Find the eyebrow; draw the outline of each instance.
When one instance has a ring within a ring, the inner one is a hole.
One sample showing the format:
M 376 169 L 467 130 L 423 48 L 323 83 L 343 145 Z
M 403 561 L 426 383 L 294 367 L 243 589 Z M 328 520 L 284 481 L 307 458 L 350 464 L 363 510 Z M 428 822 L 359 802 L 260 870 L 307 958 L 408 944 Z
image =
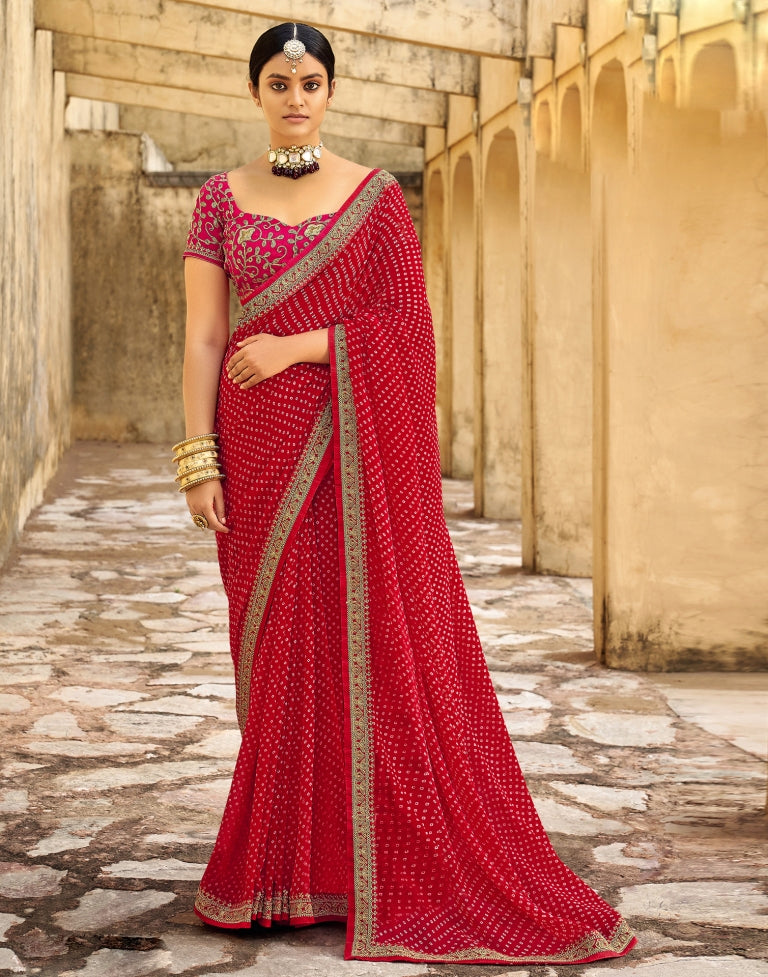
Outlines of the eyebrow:
M 317 72 L 311 74 L 305 75 L 301 77 L 301 81 L 318 78 L 322 79 L 323 76 L 322 73 Z M 272 72 L 267 78 L 275 78 L 281 80 L 289 80 L 289 76 L 275 72 Z

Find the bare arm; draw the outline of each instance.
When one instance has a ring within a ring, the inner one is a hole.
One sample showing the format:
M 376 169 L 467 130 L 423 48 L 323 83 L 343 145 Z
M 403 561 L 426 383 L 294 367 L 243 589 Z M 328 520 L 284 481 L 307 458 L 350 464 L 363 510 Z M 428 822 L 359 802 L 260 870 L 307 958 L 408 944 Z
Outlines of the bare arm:
M 218 266 L 201 259 L 190 257 L 185 260 L 185 278 L 187 303 L 186 336 L 183 375 L 183 389 L 186 431 L 186 437 L 210 433 L 214 430 L 215 415 L 220 371 L 229 336 L 229 286 L 225 272 Z M 185 494 L 191 514 L 200 513 L 207 517 L 210 528 L 226 532 L 222 489 L 218 481 L 212 480 L 192 488 Z
M 230 359 L 227 365 L 227 371 L 230 378 L 243 389 L 247 389 L 297 363 L 314 363 L 327 364 L 329 360 L 328 329 L 320 329 L 284 337 L 274 336 L 270 334 L 255 334 L 238 343 L 239 350 Z

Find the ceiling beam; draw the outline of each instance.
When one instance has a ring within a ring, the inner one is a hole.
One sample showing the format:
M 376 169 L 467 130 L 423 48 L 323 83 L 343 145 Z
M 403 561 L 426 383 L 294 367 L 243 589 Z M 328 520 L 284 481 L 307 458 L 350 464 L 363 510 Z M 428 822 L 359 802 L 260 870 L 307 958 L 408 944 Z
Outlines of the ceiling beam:
M 70 96 L 183 113 L 249 123 L 259 130 L 261 141 L 268 141 L 268 131 L 250 99 L 189 91 L 116 79 L 66 72 L 66 93 Z M 329 112 L 326 116 L 322 128 L 323 135 L 385 143 L 417 148 L 423 145 L 424 127 L 388 121 L 377 118 L 351 115 L 339 112 Z
M 486 0 L 424 0 L 393 3 L 389 0 L 346 0 L 342 5 L 335 0 L 260 0 L 258 13 L 277 22 L 298 20 L 317 27 L 398 40 L 431 47 L 445 48 L 489 56 L 524 56 L 526 0 L 506 0 L 502 3 L 490 3 Z M 189 0 L 194 4 L 213 11 L 228 10 L 250 12 L 254 0 Z
M 214 10 L 178 0 L 136 0 L 120 5 L 108 0 L 35 0 L 35 26 L 62 34 L 78 35 L 238 61 L 245 75 L 251 48 L 257 36 L 275 23 L 274 19 L 229 9 Z M 394 40 L 330 30 L 327 35 L 336 55 L 337 69 L 348 77 L 457 94 L 475 95 L 477 91 L 479 70 L 477 57 L 456 51 L 437 49 Z
M 269 135 L 264 123 L 249 123 L 187 115 L 181 112 L 133 106 L 120 106 L 119 128 L 126 131 L 145 132 L 158 144 L 177 170 L 217 170 L 228 169 L 255 157 L 266 148 Z M 395 171 L 422 171 L 425 151 L 419 146 L 409 146 L 370 140 L 364 132 L 356 139 L 338 135 L 329 135 L 324 131 L 323 136 L 328 150 L 369 166 L 378 166 Z
M 242 64 L 231 60 L 190 55 L 186 53 L 96 39 L 83 36 L 54 34 L 53 68 L 69 73 L 99 77 L 215 96 L 239 96 L 252 112 L 252 105 Z M 339 78 L 332 108 L 338 111 L 416 125 L 445 126 L 447 107 L 445 94 L 357 79 Z

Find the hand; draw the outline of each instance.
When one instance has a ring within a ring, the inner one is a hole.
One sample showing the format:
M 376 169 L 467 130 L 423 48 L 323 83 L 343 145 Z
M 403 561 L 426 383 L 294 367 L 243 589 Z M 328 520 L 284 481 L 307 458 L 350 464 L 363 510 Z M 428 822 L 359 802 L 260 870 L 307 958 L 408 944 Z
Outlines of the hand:
M 225 524 L 226 520 L 224 512 L 224 500 L 221 482 L 215 478 L 193 487 L 187 491 L 185 496 L 189 510 L 192 515 L 201 514 L 207 519 L 209 529 L 225 533 L 230 532 Z
M 237 343 L 238 350 L 227 363 L 227 372 L 230 379 L 242 389 L 246 390 L 260 382 L 281 372 L 293 364 L 294 360 L 291 355 L 291 337 L 280 337 L 265 333 L 253 335 Z

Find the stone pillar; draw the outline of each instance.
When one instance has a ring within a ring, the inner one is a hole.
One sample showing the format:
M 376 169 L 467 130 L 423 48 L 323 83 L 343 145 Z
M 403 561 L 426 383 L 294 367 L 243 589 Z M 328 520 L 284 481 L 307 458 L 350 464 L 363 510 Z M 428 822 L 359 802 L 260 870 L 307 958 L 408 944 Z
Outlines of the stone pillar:
M 575 86 L 567 90 L 560 110 L 559 137 L 556 150 L 536 152 L 534 217 L 530 225 L 534 288 L 534 313 L 530 327 L 533 411 L 533 565 L 537 571 L 576 576 L 591 575 L 592 533 L 592 350 L 589 182 L 582 160 L 581 95 Z
M 453 170 L 451 220 L 451 302 L 452 392 L 451 441 L 452 477 L 469 479 L 473 477 L 475 464 L 475 365 L 476 265 L 474 176 L 472 160 L 469 155 L 461 154 Z
M 486 159 L 483 189 L 483 257 L 482 278 L 483 300 L 482 367 L 482 452 L 481 456 L 482 514 L 494 518 L 521 518 L 521 392 L 522 356 L 521 316 L 522 301 L 521 286 L 522 267 L 520 203 L 520 170 L 517 138 L 512 130 L 506 127 L 492 135 Z
M 435 168 L 426 176 L 424 254 L 425 276 L 435 335 L 437 367 L 437 416 L 441 463 L 443 473 L 449 475 L 451 470 L 450 347 L 450 334 L 446 326 L 445 293 L 446 289 L 445 240 L 446 229 L 444 180 L 442 170 Z

